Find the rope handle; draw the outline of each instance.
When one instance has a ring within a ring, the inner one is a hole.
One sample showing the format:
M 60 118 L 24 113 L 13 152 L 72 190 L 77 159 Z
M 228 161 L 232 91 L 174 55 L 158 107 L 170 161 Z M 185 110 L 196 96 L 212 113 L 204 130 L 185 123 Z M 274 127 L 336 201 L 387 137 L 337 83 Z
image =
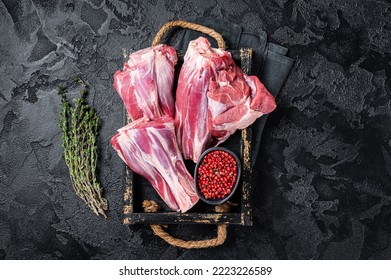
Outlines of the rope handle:
M 225 49 L 226 47 L 225 42 L 221 34 L 220 34 L 213 29 L 209 28 L 205 26 L 193 23 L 180 20 L 176 20 L 178 21 L 170 21 L 164 24 L 158 32 L 152 42 L 151 46 L 153 47 L 160 44 L 163 37 L 166 32 L 170 29 L 176 27 L 180 27 L 193 30 L 198 31 L 210 36 L 216 40 L 220 49 Z
M 221 224 L 217 225 L 217 235 L 215 238 L 204 240 L 184 240 L 176 238 L 167 233 L 162 227 L 167 227 L 162 225 L 152 224 L 150 226 L 153 232 L 158 236 L 168 243 L 173 246 L 179 247 L 187 249 L 194 249 L 207 248 L 214 247 L 222 245 L 225 241 L 227 236 L 227 224 Z M 155 212 L 159 211 L 160 207 L 155 201 L 151 200 L 144 200 L 142 205 L 145 212 Z M 229 211 L 231 203 L 224 203 L 215 207 L 216 213 L 224 213 Z
M 173 246 L 189 249 L 194 249 L 207 248 L 219 246 L 225 242 L 227 235 L 227 224 L 221 224 L 217 225 L 217 235 L 215 238 L 204 240 L 184 240 L 173 237 L 164 230 L 165 225 L 152 224 L 150 226 L 153 232 L 168 243 Z M 221 34 L 212 29 L 205 26 L 185 21 L 178 20 L 176 21 L 170 21 L 163 25 L 154 38 L 151 45 L 153 47 L 159 45 L 166 32 L 172 28 L 179 27 L 201 32 L 208 35 L 216 40 L 220 49 L 225 49 L 226 47 L 225 42 Z M 143 203 L 144 212 L 159 212 L 160 207 L 154 200 L 145 200 Z M 230 203 L 224 203 L 215 207 L 216 212 L 221 213 L 228 212 L 230 207 Z

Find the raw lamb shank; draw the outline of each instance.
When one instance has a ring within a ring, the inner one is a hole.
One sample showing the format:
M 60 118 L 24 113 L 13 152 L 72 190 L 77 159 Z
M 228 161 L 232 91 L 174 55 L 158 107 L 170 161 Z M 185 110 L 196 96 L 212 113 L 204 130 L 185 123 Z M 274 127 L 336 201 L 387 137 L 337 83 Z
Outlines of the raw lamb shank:
M 168 116 L 164 116 L 153 121 L 143 118 L 133 122 L 118 130 L 118 133 L 111 140 L 112 145 L 127 165 L 135 172 L 146 178 L 152 185 L 164 201 L 172 210 L 176 211 L 185 212 L 197 203 L 198 199 L 192 177 L 187 170 L 177 144 L 175 135 L 174 122 L 172 118 Z
M 219 49 L 212 48 L 208 40 L 202 37 L 190 42 L 184 58 L 184 63 L 180 72 L 176 94 L 175 112 L 175 125 L 178 144 L 185 159 L 190 159 L 197 162 L 201 154 L 211 145 L 220 144 L 238 129 L 244 128 L 252 124 L 257 118 L 274 110 L 276 106 L 274 98 L 256 76 L 246 76 L 235 63 L 229 52 Z
M 121 96 L 133 122 L 118 130 L 118 134 L 111 139 L 111 144 L 128 166 L 134 171 L 147 179 L 170 208 L 175 211 L 185 212 L 194 206 L 198 200 L 193 179 L 186 168 L 183 158 L 197 162 L 202 152 L 212 145 L 219 145 L 237 130 L 249 126 L 259 117 L 272 111 L 276 107 L 275 100 L 257 77 L 245 75 L 235 63 L 229 52 L 212 48 L 207 39 L 200 37 L 189 44 L 180 73 L 176 94 L 175 109 L 173 91 L 174 67 L 177 62 L 177 56 L 174 49 L 166 45 L 161 45 L 141 50 L 130 55 L 129 60 L 124 66 L 123 71 L 116 71 L 114 78 L 114 87 Z
M 175 113 L 173 91 L 172 93 L 174 74 L 174 67 L 177 62 L 177 55 L 175 49 L 165 44 L 143 49 L 133 53 L 129 56 L 129 60 L 125 63 L 122 71 L 117 71 L 114 75 L 114 88 L 120 95 L 124 103 L 128 113 L 132 120 L 136 120 L 142 117 L 146 117 L 152 119 L 166 115 L 173 118 Z
M 275 99 L 257 77 L 253 76 L 247 76 L 243 74 L 240 68 L 235 65 L 217 72 L 217 80 L 211 80 L 208 93 L 208 123 L 215 145 L 217 145 L 223 142 L 238 129 L 243 129 L 249 126 L 258 118 L 273 111 L 276 107 Z

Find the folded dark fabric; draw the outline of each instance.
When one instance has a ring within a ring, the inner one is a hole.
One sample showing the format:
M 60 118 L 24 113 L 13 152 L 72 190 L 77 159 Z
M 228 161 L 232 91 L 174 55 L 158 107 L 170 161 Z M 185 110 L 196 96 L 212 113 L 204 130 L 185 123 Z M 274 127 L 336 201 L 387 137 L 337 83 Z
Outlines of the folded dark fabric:
M 246 32 L 242 32 L 240 39 L 239 44 L 236 48 L 252 48 L 253 52 L 252 59 L 252 65 L 251 74 L 260 76 L 259 75 L 265 60 L 264 54 L 267 47 L 267 34 L 263 31 L 261 31 L 256 34 Z
M 265 31 L 248 32 L 238 25 L 222 19 L 199 17 L 194 17 L 185 20 L 197 23 L 214 29 L 222 35 L 227 45 L 227 49 L 238 49 L 244 47 L 253 48 L 253 53 L 251 74 L 258 76 L 274 97 L 277 97 L 288 76 L 293 64 L 294 60 L 286 56 L 288 49 L 279 45 L 267 42 L 267 35 Z M 251 156 L 252 160 L 252 165 L 254 165 L 260 148 L 262 133 L 267 117 L 263 116 L 256 121 L 252 126 L 253 131 Z M 188 43 L 193 40 L 201 36 L 207 37 L 213 46 L 217 48 L 217 44 L 214 39 L 199 32 L 190 30 L 186 30 L 183 34 L 178 43 L 173 47 L 184 50 L 187 49 Z M 233 135 L 229 141 L 235 143 L 237 135 Z
M 285 48 L 274 44 L 267 43 L 267 48 L 263 55 L 263 59 L 260 71 L 259 70 L 258 75 L 266 87 L 273 95 L 273 96 L 277 97 L 287 78 L 292 67 L 294 60 L 284 55 L 289 51 Z M 252 127 L 253 131 L 253 136 L 252 159 L 252 163 L 254 166 L 260 147 L 262 132 L 264 127 L 268 116 L 267 115 L 260 118 L 254 123 Z

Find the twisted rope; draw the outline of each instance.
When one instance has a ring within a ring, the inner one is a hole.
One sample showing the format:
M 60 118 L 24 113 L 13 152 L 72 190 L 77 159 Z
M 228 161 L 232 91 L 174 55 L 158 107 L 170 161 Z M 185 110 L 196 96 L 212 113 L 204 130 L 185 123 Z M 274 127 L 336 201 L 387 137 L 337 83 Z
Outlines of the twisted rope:
M 198 31 L 210 36 L 216 40 L 220 49 L 225 49 L 226 47 L 225 42 L 223 38 L 219 33 L 212 29 L 201 25 L 184 21 L 179 20 L 177 21 L 170 21 L 163 25 L 156 35 L 151 45 L 153 47 L 160 44 L 163 37 L 166 32 L 170 29 L 176 27 L 180 27 L 193 30 Z
M 222 245 L 225 241 L 227 236 L 227 224 L 221 224 L 217 225 L 217 235 L 215 238 L 204 240 L 184 240 L 176 238 L 167 233 L 163 228 L 163 225 L 152 224 L 150 226 L 153 232 L 168 243 L 173 246 L 188 249 L 192 249 L 209 248 L 218 246 Z M 143 203 L 143 207 L 145 212 L 156 212 L 161 208 L 155 201 L 149 200 L 144 200 Z M 215 211 L 218 213 L 225 213 L 229 211 L 230 207 L 230 203 L 224 203 L 215 207 Z

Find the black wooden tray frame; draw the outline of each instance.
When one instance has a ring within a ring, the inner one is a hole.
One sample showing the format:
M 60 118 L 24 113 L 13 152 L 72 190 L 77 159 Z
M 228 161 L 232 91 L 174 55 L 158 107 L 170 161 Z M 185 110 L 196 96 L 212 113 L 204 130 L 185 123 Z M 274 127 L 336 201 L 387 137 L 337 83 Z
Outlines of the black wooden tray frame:
M 125 166 L 125 170 L 124 205 L 124 224 L 229 224 L 247 226 L 252 226 L 252 210 L 250 200 L 250 195 L 252 191 L 251 180 L 251 147 L 252 131 L 251 126 L 241 131 L 240 155 L 242 163 L 241 205 L 240 212 L 230 213 L 179 213 L 175 212 L 139 213 L 134 212 L 134 174 L 131 169 Z M 252 52 L 252 48 L 242 48 L 239 50 L 228 50 L 235 60 L 239 60 L 243 72 L 248 74 L 251 70 Z M 178 51 L 178 58 L 183 60 L 184 51 Z

